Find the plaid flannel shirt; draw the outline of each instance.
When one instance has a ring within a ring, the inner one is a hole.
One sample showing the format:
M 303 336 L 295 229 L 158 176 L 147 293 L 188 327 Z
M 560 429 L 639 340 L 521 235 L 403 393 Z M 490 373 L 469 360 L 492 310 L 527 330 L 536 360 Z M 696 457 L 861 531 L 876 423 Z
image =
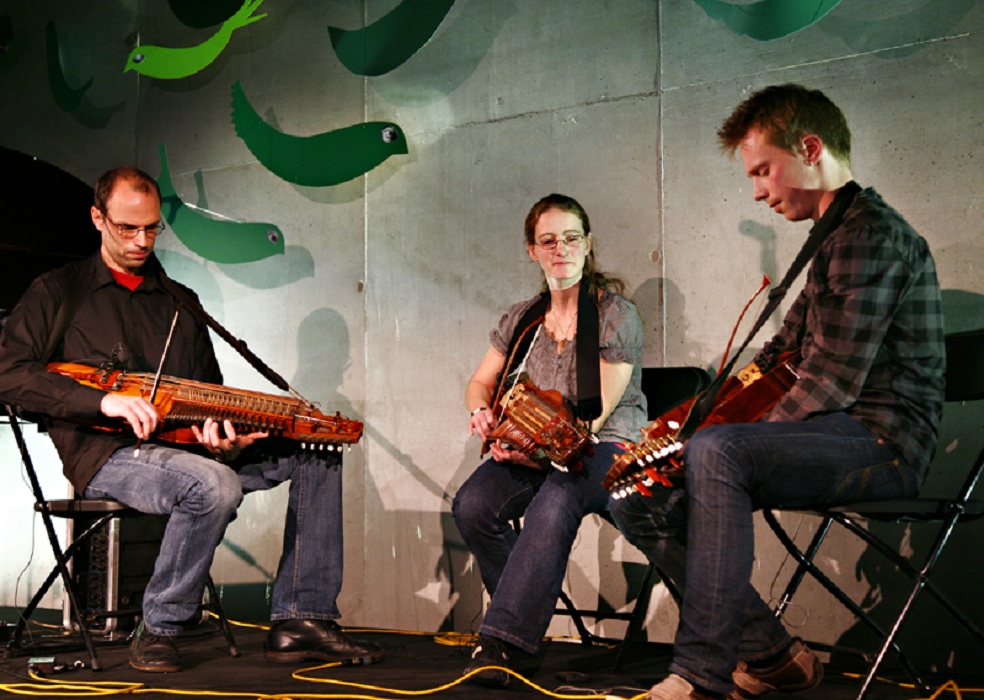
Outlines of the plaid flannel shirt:
M 784 319 L 783 327 L 756 359 L 765 362 L 778 351 L 801 347 L 803 359 L 798 368 L 798 380 L 764 420 L 799 420 L 843 410 L 890 444 L 924 477 L 934 453 L 943 401 L 945 364 L 943 311 L 934 261 L 925 240 L 870 187 L 859 193 L 847 211 L 843 222 L 822 244 L 809 269 L 806 284 Z

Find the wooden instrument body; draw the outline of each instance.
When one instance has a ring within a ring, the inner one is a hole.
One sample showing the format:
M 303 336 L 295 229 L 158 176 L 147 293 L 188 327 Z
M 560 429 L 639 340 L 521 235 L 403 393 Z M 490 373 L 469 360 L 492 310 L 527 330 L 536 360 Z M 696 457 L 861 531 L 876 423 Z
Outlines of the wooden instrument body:
M 541 451 L 554 467 L 577 472 L 582 468 L 581 457 L 595 440 L 589 430 L 578 422 L 573 411 L 559 392 L 539 390 L 524 373 L 517 380 L 511 391 L 506 394 L 495 408 L 495 414 L 499 421 L 498 426 L 488 435 L 487 444 L 499 440 L 537 461 L 537 450 Z
M 321 413 L 313 404 L 297 398 L 279 396 L 162 375 L 152 402 L 162 420 L 155 437 L 165 441 L 184 444 L 198 443 L 189 426 L 199 425 L 208 418 L 218 421 L 229 420 L 238 432 L 268 431 L 272 435 L 300 442 L 302 447 L 327 448 L 356 443 L 362 435 L 363 423 L 345 418 L 339 413 L 328 415 Z M 47 365 L 47 370 L 67 376 L 82 384 L 106 391 L 150 399 L 155 379 L 153 374 L 129 372 L 118 369 L 101 369 L 82 364 L 54 362 Z
M 603 481 L 603 485 L 618 499 L 637 491 L 646 496 L 651 495 L 651 487 L 657 484 L 668 487 L 683 478 L 684 470 L 679 456 L 686 442 L 679 433 L 699 395 L 665 413 L 642 430 L 643 438 L 641 442 L 627 444 L 625 453 L 616 460 Z M 692 432 L 714 425 L 756 422 L 766 414 L 793 385 L 798 378 L 796 367 L 801 358 L 798 350 L 782 354 L 774 368 L 765 374 L 760 373 L 756 365 L 751 364 L 737 374 L 726 379 L 719 392 L 712 411 Z

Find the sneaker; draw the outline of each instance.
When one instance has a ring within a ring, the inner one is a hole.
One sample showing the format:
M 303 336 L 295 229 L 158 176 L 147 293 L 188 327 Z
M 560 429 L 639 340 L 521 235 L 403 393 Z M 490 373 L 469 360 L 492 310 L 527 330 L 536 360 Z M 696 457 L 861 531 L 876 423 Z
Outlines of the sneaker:
M 134 669 L 145 672 L 160 673 L 178 672 L 181 668 L 179 658 L 179 654 L 173 637 L 156 635 L 147 630 L 143 621 L 141 621 L 132 640 L 129 651 L 129 665 Z
M 771 666 L 764 668 L 751 668 L 741 660 L 732 675 L 735 689 L 728 697 L 729 700 L 750 700 L 770 692 L 793 692 L 817 687 L 823 679 L 823 667 L 819 660 L 800 638 L 795 638 L 785 653 Z
M 496 666 L 508 668 L 510 654 L 507 644 L 503 641 L 490 636 L 480 635 L 470 661 L 463 674 L 467 674 L 480 668 L 490 666 Z M 510 674 L 502 670 L 489 668 L 473 675 L 467 680 L 489 687 L 507 687 L 510 680 Z
M 670 674 L 666 679 L 651 688 L 646 696 L 646 700 L 710 700 L 710 696 L 704 695 L 697 691 L 691 683 L 682 677 L 676 674 Z

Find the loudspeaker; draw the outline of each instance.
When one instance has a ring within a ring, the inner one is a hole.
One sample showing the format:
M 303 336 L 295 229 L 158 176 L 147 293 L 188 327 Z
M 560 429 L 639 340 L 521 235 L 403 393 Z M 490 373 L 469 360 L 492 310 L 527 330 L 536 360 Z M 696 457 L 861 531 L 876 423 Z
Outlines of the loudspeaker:
M 108 634 L 132 631 L 139 620 L 145 588 L 153 572 L 155 562 L 159 552 L 168 516 L 138 514 L 112 519 L 79 548 L 71 563 L 71 573 L 79 592 L 79 603 L 89 630 L 95 634 Z M 82 518 L 68 521 L 68 542 L 74 541 L 75 533 L 83 533 L 91 521 Z M 74 628 L 70 598 L 65 596 L 63 606 L 63 625 L 71 632 Z

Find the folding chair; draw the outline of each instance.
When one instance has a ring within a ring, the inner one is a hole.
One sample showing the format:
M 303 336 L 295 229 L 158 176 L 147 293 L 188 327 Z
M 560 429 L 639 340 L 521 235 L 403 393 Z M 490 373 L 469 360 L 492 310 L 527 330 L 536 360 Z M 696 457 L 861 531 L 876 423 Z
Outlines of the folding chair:
M 822 510 L 792 510 L 821 517 L 822 521 L 808 547 L 801 552 L 778 522 L 775 513 L 786 509 L 763 510 L 764 518 L 779 540 L 796 560 L 798 566 L 779 601 L 775 615 L 782 616 L 806 573 L 811 575 L 882 640 L 881 647 L 870 666 L 857 699 L 865 697 L 889 649 L 897 655 L 903 667 L 919 687 L 927 691 L 931 690 L 903 653 L 896 640 L 898 632 L 908 616 L 915 600 L 924 590 L 934 597 L 962 626 L 984 646 L 984 632 L 955 606 L 929 579 L 953 531 L 958 524 L 984 516 L 984 502 L 970 499 L 984 468 L 984 448 L 969 468 L 967 477 L 953 498 L 918 498 L 859 503 Z M 891 629 L 887 631 L 825 575 L 814 563 L 817 553 L 834 521 L 860 538 L 912 579 L 913 586 Z M 984 401 L 984 329 L 946 336 L 947 371 L 946 402 Z M 893 547 L 869 531 L 863 524 L 869 521 L 900 523 L 934 523 L 937 527 L 935 541 L 920 565 L 914 566 Z
M 69 565 L 84 546 L 113 519 L 139 515 L 138 511 L 112 499 L 69 499 L 47 500 L 44 496 L 16 412 L 12 407 L 4 405 L 5 414 L 14 436 L 35 498 L 35 509 L 41 516 L 55 559 L 55 566 L 20 616 L 3 653 L 4 658 L 14 657 L 20 648 L 20 640 L 32 615 L 57 578 L 61 577 L 69 602 L 73 627 L 78 631 L 89 655 L 91 668 L 99 671 L 101 667 L 90 628 L 92 620 L 86 618 L 79 591 Z M 209 602 L 202 607 L 213 611 L 219 619 L 231 656 L 238 658 L 239 654 L 228 620 L 222 607 L 213 580 L 209 577 L 208 582 Z M 71 544 L 63 549 L 55 532 L 53 517 L 93 521 L 80 533 L 75 533 Z M 121 611 L 107 610 L 99 616 L 106 617 L 139 614 L 139 611 Z
M 585 647 L 604 640 L 589 631 L 584 622 L 585 617 L 597 620 L 616 619 L 628 621 L 628 626 L 620 644 L 614 668 L 616 672 L 621 671 L 628 643 L 639 635 L 644 624 L 653 588 L 657 580 L 662 580 L 675 600 L 679 601 L 682 597 L 670 580 L 661 574 L 656 566 L 650 562 L 643 578 L 636 601 L 631 611 L 582 610 L 577 608 L 563 590 L 560 594 L 561 607 L 554 614 L 570 616 Z M 648 420 L 654 420 L 697 394 L 709 385 L 711 377 L 703 368 L 692 366 L 671 367 L 650 367 L 642 369 L 642 390 L 647 399 Z M 602 519 L 615 526 L 607 512 L 598 514 Z

